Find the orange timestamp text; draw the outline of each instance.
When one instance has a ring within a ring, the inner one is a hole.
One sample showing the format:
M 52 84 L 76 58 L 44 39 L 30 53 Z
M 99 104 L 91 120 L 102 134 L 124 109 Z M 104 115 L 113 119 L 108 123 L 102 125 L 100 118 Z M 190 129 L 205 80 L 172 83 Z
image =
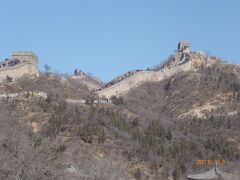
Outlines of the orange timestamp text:
M 198 160 L 196 161 L 197 165 L 213 165 L 216 164 L 214 165 L 219 164 L 224 164 L 227 162 L 224 160 Z

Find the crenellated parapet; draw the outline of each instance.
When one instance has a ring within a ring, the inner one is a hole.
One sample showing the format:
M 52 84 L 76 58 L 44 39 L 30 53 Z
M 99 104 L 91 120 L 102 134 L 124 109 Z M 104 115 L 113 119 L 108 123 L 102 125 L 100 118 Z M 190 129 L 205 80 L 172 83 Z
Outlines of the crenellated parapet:
M 25 75 L 30 76 L 37 76 L 39 75 L 38 64 L 38 58 L 33 52 L 29 51 L 22 51 L 20 52 L 13 52 L 12 57 L 11 59 L 5 59 L 4 61 L 0 62 L 0 81 L 4 80 L 8 76 L 14 79 L 20 78 L 21 77 Z
M 162 67 L 157 71 L 145 71 L 141 70 L 133 71 L 128 72 L 114 79 L 97 90 L 96 93 L 100 96 L 106 97 L 109 98 L 114 95 L 118 95 L 116 96 L 122 95 L 126 93 L 133 88 L 137 87 L 143 83 L 148 82 L 160 81 L 175 74 L 179 72 L 186 71 L 195 70 L 193 61 L 192 60 L 192 55 L 196 55 L 191 50 L 191 44 L 188 42 L 179 42 L 178 45 L 178 49 L 174 58 L 169 61 L 167 61 L 167 64 Z
M 37 69 L 38 67 L 38 58 L 36 54 L 31 51 L 15 51 L 14 53 L 13 51 L 12 58 L 13 59 L 17 59 L 21 61 L 23 63 L 25 62 L 30 63 L 36 67 Z

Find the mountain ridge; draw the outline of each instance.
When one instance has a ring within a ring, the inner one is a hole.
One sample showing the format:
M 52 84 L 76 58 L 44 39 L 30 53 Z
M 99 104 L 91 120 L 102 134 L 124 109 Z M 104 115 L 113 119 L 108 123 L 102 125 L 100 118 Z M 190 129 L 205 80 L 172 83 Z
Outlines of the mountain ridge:
M 240 66 L 226 64 L 216 58 L 210 57 L 208 62 L 204 56 L 194 54 L 198 56 L 182 65 L 190 64 L 190 70 L 174 72 L 158 81 L 146 81 L 132 88 L 122 95 L 111 98 L 112 103 L 93 103 L 97 100 L 106 100 L 106 98 L 97 96 L 95 92 L 91 90 L 77 80 L 47 73 L 35 78 L 25 76 L 15 81 L 2 82 L 0 88 L 0 161 L 0 179 L 10 179 L 23 178 L 27 180 L 35 177 L 45 180 L 57 178 L 70 180 L 85 179 L 91 180 L 98 179 L 165 179 L 183 180 L 190 174 L 195 174 L 211 169 L 207 166 L 196 164 L 200 160 L 224 160 L 225 164 L 218 164 L 219 168 L 227 172 L 238 175 L 239 171 L 240 151 L 239 135 L 240 121 Z M 69 103 L 67 99 L 76 100 L 87 100 L 82 103 Z M 166 71 L 175 69 L 166 67 Z M 158 70 L 153 73 L 164 73 Z M 127 78 L 137 76 L 136 73 Z M 120 83 L 127 80 L 123 79 Z

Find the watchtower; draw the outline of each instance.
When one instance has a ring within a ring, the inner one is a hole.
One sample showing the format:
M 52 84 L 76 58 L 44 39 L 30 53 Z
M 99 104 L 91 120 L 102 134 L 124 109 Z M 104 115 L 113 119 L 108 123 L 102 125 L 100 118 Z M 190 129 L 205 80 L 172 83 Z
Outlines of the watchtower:
M 181 42 L 179 42 L 178 45 L 178 52 L 190 53 L 191 51 L 191 43 L 186 41 L 185 42 L 183 41 Z
M 74 76 L 78 76 L 85 75 L 85 73 L 78 69 L 75 69 L 74 72 Z
M 31 51 L 15 51 L 17 52 L 13 52 L 12 57 L 12 59 L 17 59 L 21 61 L 21 63 L 27 63 L 31 64 L 37 68 L 38 70 L 38 57 Z
M 5 59 L 5 61 L 1 62 L 0 63 L 0 82 L 5 79 L 6 79 L 7 76 L 14 78 L 12 79 L 17 79 L 21 77 L 26 75 L 29 76 L 37 76 L 39 75 L 38 66 L 38 58 L 33 52 L 29 51 L 16 51 L 18 52 L 13 52 L 12 57 L 11 59 Z

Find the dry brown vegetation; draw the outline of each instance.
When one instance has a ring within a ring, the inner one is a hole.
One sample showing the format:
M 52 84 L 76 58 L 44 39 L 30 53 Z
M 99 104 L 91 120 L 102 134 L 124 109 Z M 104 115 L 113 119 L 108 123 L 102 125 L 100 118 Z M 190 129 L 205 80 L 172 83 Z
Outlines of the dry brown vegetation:
M 148 119 L 152 119 L 168 127 L 172 130 L 173 137 L 170 143 L 157 143 L 156 146 L 162 145 L 166 150 L 167 154 L 163 154 L 164 162 L 169 162 L 168 157 L 171 153 L 171 168 L 175 170 L 175 175 L 193 171 L 200 171 L 202 167 L 196 166 L 196 159 L 225 159 L 228 163 L 225 168 L 232 163 L 237 165 L 239 162 L 239 141 L 240 115 L 239 111 L 240 99 L 239 101 L 240 90 L 239 67 L 235 66 L 218 64 L 214 67 L 202 67 L 196 72 L 189 72 L 177 74 L 170 78 L 158 83 L 147 83 L 129 93 L 124 99 L 124 107 L 137 114 Z M 194 112 L 193 109 L 197 109 L 195 104 L 204 116 L 200 116 L 198 113 L 191 113 L 187 116 L 180 116 L 189 112 Z M 182 163 L 180 171 L 177 164 L 178 161 Z M 149 155 L 154 155 L 151 151 Z M 211 105 L 206 106 L 207 103 Z
M 174 179 L 184 179 L 188 173 L 196 172 L 209 169 L 209 166 L 196 166 L 196 159 L 223 159 L 227 162 L 223 168 L 227 170 L 234 165 L 239 164 L 240 158 L 240 136 L 239 131 L 240 125 L 239 114 L 240 82 L 238 74 L 239 70 L 236 66 L 218 64 L 214 67 L 202 67 L 196 72 L 179 73 L 161 82 L 144 84 L 133 90 L 123 97 L 111 97 L 115 105 L 96 105 L 92 104 L 72 105 L 66 103 L 65 98 L 73 97 L 82 98 L 95 98 L 84 86 L 68 81 L 63 81 L 57 77 L 53 78 L 43 76 L 36 80 L 25 79 L 2 86 L 2 91 L 18 92 L 25 90 L 31 91 L 36 90 L 49 92 L 48 99 L 27 98 L 24 100 L 0 102 L 0 161 L 0 179 L 105 179 L 166 179 L 170 176 Z M 34 122 L 36 127 L 39 122 L 44 122 L 38 130 L 34 132 L 31 126 Z M 202 116 L 198 115 L 197 109 Z

